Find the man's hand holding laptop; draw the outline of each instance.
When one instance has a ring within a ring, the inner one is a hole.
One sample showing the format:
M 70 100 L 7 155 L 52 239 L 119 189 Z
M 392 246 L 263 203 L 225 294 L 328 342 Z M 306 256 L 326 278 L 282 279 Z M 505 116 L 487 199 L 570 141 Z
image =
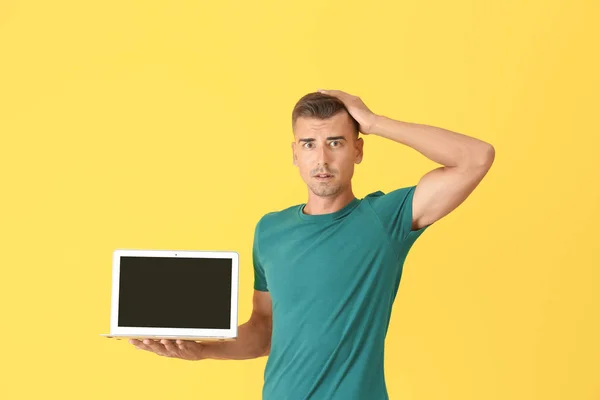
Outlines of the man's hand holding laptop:
M 178 358 L 186 360 L 200 360 L 205 358 L 202 351 L 205 346 L 205 344 L 189 340 L 176 340 L 160 339 L 162 340 L 145 339 L 142 341 L 135 339 L 133 339 L 129 342 L 137 347 L 136 348 L 153 352 L 161 356 L 174 358 Z
M 116 249 L 113 253 L 113 279 L 111 303 L 111 332 L 101 336 L 118 339 L 125 338 L 138 349 L 149 351 L 160 356 L 188 360 L 221 359 L 250 359 L 269 355 L 272 331 L 272 303 L 269 291 L 253 290 L 253 309 L 249 320 L 238 327 L 238 296 L 239 254 L 231 251 L 207 251 Z
M 198 342 L 191 340 L 180 339 L 174 340 L 163 339 L 159 340 L 147 338 L 142 340 L 130 339 L 129 343 L 134 345 L 139 349 L 146 350 L 161 356 L 191 360 L 218 359 L 222 360 L 233 359 L 239 360 L 256 358 L 270 355 L 270 349 L 272 330 L 272 300 L 269 292 L 254 290 L 253 299 L 253 308 L 249 321 L 239 326 L 237 339 L 230 341 L 219 342 L 209 341 Z

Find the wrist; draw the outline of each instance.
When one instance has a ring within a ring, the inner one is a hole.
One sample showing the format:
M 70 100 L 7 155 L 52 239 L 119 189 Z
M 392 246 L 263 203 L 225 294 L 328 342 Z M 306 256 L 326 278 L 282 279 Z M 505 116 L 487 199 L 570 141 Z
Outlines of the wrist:
M 372 135 L 378 135 L 381 130 L 382 123 L 386 118 L 385 116 L 377 114 L 373 114 L 371 118 L 371 121 L 369 131 L 367 134 Z
M 228 359 L 224 355 L 225 347 L 229 342 L 202 342 L 198 349 L 197 354 L 198 360 L 211 359 L 219 360 Z

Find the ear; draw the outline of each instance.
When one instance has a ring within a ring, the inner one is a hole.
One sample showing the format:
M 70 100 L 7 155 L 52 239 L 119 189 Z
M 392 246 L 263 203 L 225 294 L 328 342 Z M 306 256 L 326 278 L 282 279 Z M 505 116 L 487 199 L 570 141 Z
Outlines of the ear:
M 362 163 L 363 155 L 363 150 L 364 142 L 363 138 L 357 138 L 356 141 L 355 145 L 356 153 L 355 163 L 358 164 Z
M 290 147 L 292 147 L 293 163 L 296 167 L 297 165 L 297 158 L 295 152 L 295 147 L 296 143 L 294 142 L 292 142 L 292 146 Z

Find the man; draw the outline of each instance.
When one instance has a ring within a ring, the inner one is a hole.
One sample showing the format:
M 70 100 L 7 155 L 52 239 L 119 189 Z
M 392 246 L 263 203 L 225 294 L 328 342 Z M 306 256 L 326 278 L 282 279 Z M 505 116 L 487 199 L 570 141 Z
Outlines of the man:
M 235 342 L 203 343 L 180 341 L 131 341 L 138 347 L 165 356 L 192 360 L 207 359 L 244 359 L 268 356 L 263 391 L 263 399 L 360 399 L 379 400 L 388 398 L 384 376 L 384 342 L 405 259 L 413 243 L 432 224 L 449 213 L 464 201 L 480 182 L 492 165 L 495 155 L 493 146 L 480 140 L 436 127 L 398 121 L 372 113 L 360 98 L 338 90 L 320 90 L 300 98 L 292 113 L 292 126 L 295 140 L 292 144 L 293 161 L 308 188 L 308 202 L 264 215 L 256 225 L 253 250 L 254 284 L 253 311 L 249 321 L 239 327 L 239 337 Z M 366 135 L 378 135 L 411 147 L 442 166 L 425 174 L 416 185 L 400 188 L 387 194 L 377 191 L 360 200 L 354 196 L 351 183 L 355 164 L 362 162 L 364 140 L 358 137 L 359 131 Z

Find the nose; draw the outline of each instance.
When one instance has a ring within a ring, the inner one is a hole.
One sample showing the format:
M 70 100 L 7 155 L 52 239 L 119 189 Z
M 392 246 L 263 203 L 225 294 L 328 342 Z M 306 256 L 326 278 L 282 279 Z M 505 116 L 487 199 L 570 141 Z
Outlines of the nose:
M 319 166 L 322 166 L 328 164 L 330 160 L 330 155 L 327 146 L 320 146 L 320 147 L 317 151 L 317 158 L 316 160 Z

